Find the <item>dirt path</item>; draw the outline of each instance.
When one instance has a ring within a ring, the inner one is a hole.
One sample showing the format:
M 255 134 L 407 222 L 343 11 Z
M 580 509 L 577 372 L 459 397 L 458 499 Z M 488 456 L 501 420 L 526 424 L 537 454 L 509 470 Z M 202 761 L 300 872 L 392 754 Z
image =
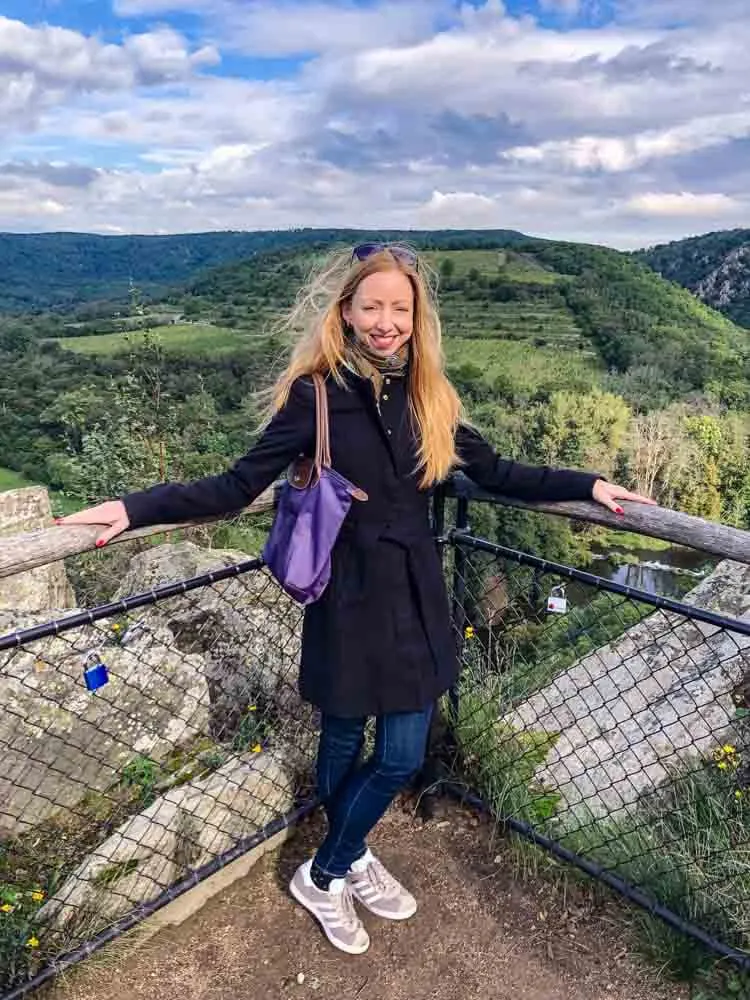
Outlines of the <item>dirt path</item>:
M 292 901 L 285 888 L 296 866 L 307 857 L 322 828 L 319 817 L 303 825 L 277 854 L 267 856 L 243 879 L 233 884 L 180 926 L 164 930 L 138 947 L 124 943 L 108 948 L 46 991 L 45 1000 L 238 1000 L 309 1000 L 457 1000 L 470 997 L 488 1000 L 686 1000 L 687 991 L 658 979 L 628 955 L 626 940 L 616 921 L 617 905 L 590 906 L 584 890 L 552 894 L 548 883 L 512 879 L 500 858 L 508 848 L 490 842 L 490 831 L 465 811 L 451 805 L 441 819 L 424 825 L 401 808 L 394 808 L 377 830 L 372 846 L 415 892 L 422 906 L 415 919 L 400 925 L 366 917 L 373 944 L 366 955 L 351 959 L 330 947 L 310 916 Z

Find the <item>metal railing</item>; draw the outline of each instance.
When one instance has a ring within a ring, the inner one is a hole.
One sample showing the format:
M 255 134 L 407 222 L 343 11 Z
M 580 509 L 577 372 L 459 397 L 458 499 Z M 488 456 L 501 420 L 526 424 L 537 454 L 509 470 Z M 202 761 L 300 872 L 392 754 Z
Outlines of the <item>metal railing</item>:
M 750 817 L 750 676 L 744 594 L 750 594 L 749 533 L 662 510 L 629 508 L 625 522 L 591 504 L 529 505 L 480 493 L 459 476 L 435 497 L 434 524 L 451 585 L 455 631 L 463 662 L 460 683 L 441 706 L 450 725 L 447 743 L 433 747 L 447 789 L 492 812 L 501 824 L 543 850 L 602 881 L 686 936 L 749 968 Z M 301 701 L 296 686 L 302 610 L 276 586 L 258 560 L 248 560 L 36 625 L 17 615 L 15 628 L 0 638 L 0 951 L 0 995 L 15 1000 L 316 807 L 312 765 L 319 731 L 317 713 Z M 731 555 L 684 600 L 669 600 L 473 536 L 467 522 L 471 505 L 490 501 L 682 539 L 687 535 L 716 555 Z M 45 530 L 0 542 L 0 576 L 92 548 L 96 528 Z M 454 525 L 446 531 L 446 501 L 456 500 Z
M 314 808 L 312 769 L 317 737 L 316 713 L 299 699 L 296 682 L 302 610 L 278 588 L 257 560 L 250 560 L 0 637 L 0 687 L 3 703 L 0 748 L 0 993 L 16 998 L 94 950 Z
M 681 600 L 665 598 L 472 536 L 468 523 L 472 488 L 458 488 L 456 526 L 442 536 L 452 564 L 453 617 L 463 662 L 462 676 L 447 705 L 454 734 L 449 766 L 452 789 L 463 798 L 490 811 L 500 822 L 530 843 L 603 882 L 680 933 L 750 971 L 750 685 L 750 565 L 723 560 Z

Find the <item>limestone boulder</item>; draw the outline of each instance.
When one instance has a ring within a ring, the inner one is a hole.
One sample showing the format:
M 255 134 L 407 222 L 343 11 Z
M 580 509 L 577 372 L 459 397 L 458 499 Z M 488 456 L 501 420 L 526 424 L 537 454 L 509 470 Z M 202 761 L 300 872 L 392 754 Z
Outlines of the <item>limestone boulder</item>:
M 732 727 L 735 710 L 734 691 L 750 674 L 750 637 L 658 610 L 612 641 L 581 659 L 501 719 L 501 725 L 517 732 L 555 734 L 552 750 L 534 773 L 535 784 L 554 790 L 562 796 L 557 812 L 560 822 L 576 825 L 582 815 L 611 816 L 632 806 L 642 794 L 658 786 L 687 755 L 709 753 Z M 683 600 L 747 622 L 750 617 L 750 566 L 725 560 Z
M 142 812 L 130 818 L 88 856 L 39 911 L 39 920 L 45 925 L 78 937 L 82 928 L 103 927 L 140 904 L 150 901 L 189 872 L 202 867 L 291 808 L 294 800 L 294 771 L 286 766 L 283 748 L 278 747 L 271 753 L 239 754 L 203 780 L 170 789 Z
M 256 704 L 269 720 L 285 727 L 310 726 L 311 710 L 300 701 L 297 684 L 301 644 L 302 608 L 279 587 L 266 570 L 254 570 L 174 597 L 136 614 L 138 628 L 156 619 L 172 633 L 174 646 L 185 653 L 198 653 L 203 657 L 211 704 L 211 736 L 221 742 L 234 732 L 248 704 Z M 247 555 L 239 551 L 204 549 L 190 542 L 179 542 L 144 551 L 133 558 L 116 598 L 179 580 L 184 580 L 247 561 Z
M 0 580 L 0 609 L 29 610 L 56 608 L 72 608 L 75 603 L 74 593 L 67 578 L 63 562 L 61 561 Z M 0 492 L 0 537 L 13 535 L 51 527 L 53 522 L 49 496 L 47 490 L 41 486 Z
M 124 645 L 117 640 L 107 620 L 0 652 L 0 809 L 0 835 L 9 836 L 23 831 L 64 810 L 73 810 L 89 791 L 101 792 L 111 785 L 127 762 L 140 753 L 159 761 L 179 744 L 189 743 L 208 729 L 209 697 L 202 657 L 176 650 L 170 630 L 156 620 Z M 91 653 L 90 662 L 100 659 L 108 668 L 109 682 L 93 693 L 87 689 L 83 678 L 84 664 Z M 0 634 L 18 631 L 38 621 L 37 615 L 0 612 Z M 63 617 L 65 612 L 57 609 L 47 611 L 50 619 Z

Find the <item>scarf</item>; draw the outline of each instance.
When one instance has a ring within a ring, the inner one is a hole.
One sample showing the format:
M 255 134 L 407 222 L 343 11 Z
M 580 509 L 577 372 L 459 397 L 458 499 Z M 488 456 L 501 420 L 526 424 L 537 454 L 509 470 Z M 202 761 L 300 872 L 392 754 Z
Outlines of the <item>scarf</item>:
M 375 390 L 376 398 L 379 402 L 385 377 L 402 378 L 407 375 L 410 355 L 409 340 L 395 354 L 384 356 L 373 351 L 366 345 L 351 337 L 347 343 L 345 353 L 345 361 L 348 367 L 357 374 L 371 381 Z

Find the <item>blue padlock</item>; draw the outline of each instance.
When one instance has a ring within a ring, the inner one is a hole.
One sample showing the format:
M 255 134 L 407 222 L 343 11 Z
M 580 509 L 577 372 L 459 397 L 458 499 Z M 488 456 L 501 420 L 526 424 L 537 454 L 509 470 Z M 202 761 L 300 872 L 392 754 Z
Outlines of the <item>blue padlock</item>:
M 87 668 L 84 662 L 84 679 L 86 686 L 89 691 L 94 691 L 106 684 L 109 680 L 108 672 L 105 664 L 98 661 L 91 666 Z

